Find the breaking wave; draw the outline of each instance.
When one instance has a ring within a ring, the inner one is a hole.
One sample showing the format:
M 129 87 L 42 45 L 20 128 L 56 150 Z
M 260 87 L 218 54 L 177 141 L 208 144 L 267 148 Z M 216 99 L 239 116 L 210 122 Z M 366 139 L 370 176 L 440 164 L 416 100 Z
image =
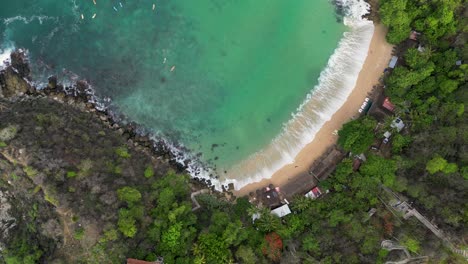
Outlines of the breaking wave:
M 335 2 L 344 14 L 344 23 L 350 30 L 345 33 L 334 53 L 330 58 L 325 69 L 321 72 L 317 85 L 313 88 L 304 101 L 292 115 L 292 119 L 283 125 L 282 133 L 278 136 L 266 147 L 229 169 L 227 174 L 221 175 L 219 180 L 212 180 L 213 171 L 199 167 L 196 161 L 189 162 L 189 170 L 193 176 L 209 179 L 218 190 L 232 182 L 237 191 L 248 184 L 270 178 L 278 170 L 284 166 L 293 162 L 300 150 L 313 140 L 316 134 L 321 128 L 345 102 L 355 87 L 359 73 L 365 61 L 374 31 L 373 22 L 362 18 L 369 12 L 370 6 L 362 0 L 339 0 Z
M 164 141 L 176 158 L 178 162 L 187 166 L 190 174 L 194 177 L 209 180 L 219 191 L 223 185 L 233 183 L 236 189 L 240 189 L 247 184 L 271 177 L 278 169 L 292 162 L 301 149 L 313 140 L 316 134 L 320 129 L 344 103 L 354 88 L 360 71 L 365 61 L 374 29 L 372 22 L 361 17 L 369 12 L 369 5 L 362 0 L 337 0 L 336 4 L 344 15 L 344 23 L 350 30 L 345 33 L 333 55 L 331 56 L 325 69 L 321 72 L 318 84 L 312 88 L 304 101 L 292 115 L 291 120 L 284 124 L 282 132 L 268 146 L 249 157 L 232 168 L 227 168 L 228 174 L 220 175 L 220 179 L 214 179 L 216 172 L 205 166 L 181 145 L 162 139 L 154 134 L 153 140 L 158 141 Z M 55 23 L 57 18 L 42 16 L 33 16 L 29 18 L 18 16 L 2 20 L 6 26 L 16 21 L 20 21 L 27 24 L 37 20 L 41 25 L 44 21 L 52 19 Z M 111 103 L 110 98 L 99 98 L 91 86 L 87 92 L 100 110 L 106 109 Z M 11 52 L 15 48 L 11 46 L 0 46 L 0 70 L 3 68 Z M 59 76 L 65 86 L 72 86 L 78 77 L 69 71 L 62 69 L 68 73 L 63 76 Z M 73 0 L 74 13 L 77 7 L 75 1 Z M 45 71 L 42 79 L 43 83 L 46 79 Z M 38 87 L 42 86 L 37 83 Z
M 0 47 L 0 70 L 4 69 L 6 67 L 10 60 L 10 55 L 13 50 L 13 48 L 9 46 L 5 46 L 7 47 Z

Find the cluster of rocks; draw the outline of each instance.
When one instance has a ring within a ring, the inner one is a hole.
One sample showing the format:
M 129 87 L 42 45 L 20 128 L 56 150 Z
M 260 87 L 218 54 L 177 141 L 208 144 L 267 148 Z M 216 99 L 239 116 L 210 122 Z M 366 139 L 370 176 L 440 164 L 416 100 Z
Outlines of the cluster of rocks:
M 165 159 L 175 168 L 179 171 L 185 171 L 187 163 L 183 164 L 178 163 L 168 147 L 163 140 L 155 140 L 146 135 L 139 133 L 139 127 L 136 123 L 132 122 L 124 124 L 113 115 L 107 109 L 103 109 L 96 104 L 94 96 L 90 92 L 89 84 L 84 80 L 79 80 L 71 87 L 66 87 L 60 84 L 56 76 L 52 76 L 48 78 L 48 85 L 45 87 L 36 87 L 31 84 L 30 70 L 27 55 L 23 50 L 17 50 L 11 53 L 11 61 L 7 67 L 0 71 L 0 97 L 16 100 L 28 97 L 48 97 L 59 102 L 64 103 L 84 111 L 93 113 L 106 125 L 110 128 L 117 131 L 126 138 L 128 145 L 134 147 L 138 150 L 156 155 L 160 159 Z

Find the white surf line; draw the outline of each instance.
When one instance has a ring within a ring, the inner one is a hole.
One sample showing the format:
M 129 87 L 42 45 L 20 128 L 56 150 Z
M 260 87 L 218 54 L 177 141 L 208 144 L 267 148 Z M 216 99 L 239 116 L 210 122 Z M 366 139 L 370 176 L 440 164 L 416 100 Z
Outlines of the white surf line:
M 345 13 L 344 24 L 352 29 L 345 33 L 339 43 L 338 47 L 330 58 L 325 69 L 321 72 L 317 86 L 312 90 L 293 116 L 291 120 L 284 125 L 283 132 L 273 140 L 268 147 L 250 156 L 247 160 L 254 160 L 255 169 L 243 177 L 239 174 L 219 182 L 209 178 L 210 171 L 202 171 L 202 178 L 210 179 L 218 190 L 223 186 L 233 183 L 236 191 L 251 183 L 271 178 L 273 174 L 287 164 L 293 163 L 295 158 L 305 145 L 312 142 L 318 132 L 321 128 L 346 101 L 348 97 L 354 89 L 360 72 L 365 61 L 374 31 L 373 21 L 363 20 L 362 16 L 368 13 L 370 6 L 362 0 L 340 0 Z M 323 104 L 323 109 L 317 109 L 310 103 L 318 101 Z M 235 166 L 227 171 L 242 171 L 242 168 Z
M 13 50 L 13 48 L 3 48 L 5 49 L 0 48 L 0 70 L 4 69 L 10 62 L 10 55 Z

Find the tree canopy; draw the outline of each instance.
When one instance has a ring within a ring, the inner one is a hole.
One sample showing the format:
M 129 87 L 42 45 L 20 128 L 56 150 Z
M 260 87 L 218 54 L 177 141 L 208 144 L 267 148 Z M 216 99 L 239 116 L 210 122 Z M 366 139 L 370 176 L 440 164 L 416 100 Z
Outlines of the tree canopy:
M 356 119 L 343 125 L 342 129 L 338 133 L 339 136 L 338 143 L 344 150 L 352 152 L 358 154 L 364 152 L 369 148 L 372 143 L 374 139 L 374 133 L 373 131 L 377 123 L 374 119 L 365 117 L 367 118 Z

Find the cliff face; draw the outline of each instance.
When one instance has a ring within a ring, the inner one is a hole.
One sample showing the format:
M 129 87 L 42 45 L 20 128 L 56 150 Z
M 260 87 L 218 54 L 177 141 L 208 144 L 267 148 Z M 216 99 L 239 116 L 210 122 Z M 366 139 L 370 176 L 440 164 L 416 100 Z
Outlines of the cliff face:
M 168 157 L 157 157 L 147 146 L 151 144 L 141 138 L 140 144 L 123 129 L 114 129 L 106 117 L 86 110 L 86 104 L 58 93 L 53 97 L 38 94 L 32 95 L 23 95 L 34 92 L 28 83 L 29 68 L 16 61 L 16 68 L 12 65 L 0 73 L 0 259 L 0 263 L 8 258 L 16 258 L 21 261 L 28 258 L 36 262 L 59 263 L 76 263 L 80 260 L 92 258 L 92 250 L 98 242 L 104 231 L 115 228 L 118 216 L 118 209 L 123 205 L 117 198 L 116 190 L 125 186 L 144 186 L 150 179 L 144 177 L 146 170 L 154 171 L 154 178 L 161 177 L 174 168 L 169 162 Z M 126 250 L 122 249 L 119 254 L 124 255 Z

